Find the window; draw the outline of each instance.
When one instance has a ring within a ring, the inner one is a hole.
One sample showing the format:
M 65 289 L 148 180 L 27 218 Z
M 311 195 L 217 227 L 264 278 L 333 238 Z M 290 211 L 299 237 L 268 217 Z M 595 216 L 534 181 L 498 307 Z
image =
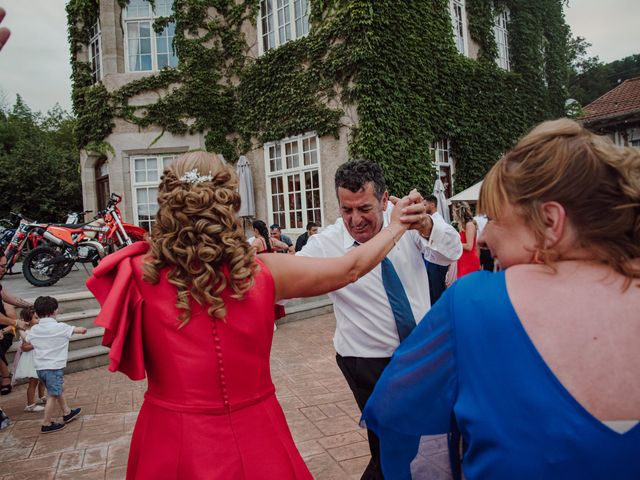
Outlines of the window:
M 283 229 L 303 231 L 308 222 L 312 221 L 322 224 L 322 197 L 320 181 L 319 140 L 315 134 L 309 134 L 272 143 L 265 144 L 264 149 L 267 178 L 267 187 L 269 218 L 271 224 L 275 223 L 281 225 Z
M 90 31 L 91 38 L 89 44 L 89 63 L 91 67 L 93 82 L 96 83 L 102 80 L 102 70 L 101 47 L 101 34 L 99 21 L 93 25 Z
M 258 23 L 261 53 L 277 47 L 285 43 L 290 40 L 299 38 L 308 34 L 309 30 L 309 0 L 261 0 L 260 5 L 260 20 Z
M 494 32 L 498 53 L 496 60 L 497 65 L 501 68 L 508 71 L 510 70 L 509 53 L 509 43 L 507 26 L 509 21 L 509 11 L 505 9 L 497 14 L 495 18 L 494 28 Z
M 170 164 L 174 159 L 175 155 L 163 155 L 159 156 L 131 156 L 131 169 L 134 212 L 135 223 L 149 231 L 154 220 L 157 209 L 157 201 L 158 187 L 162 173 Z
M 633 147 L 640 148 L 640 139 L 630 140 L 630 145 Z
M 104 210 L 107 206 L 110 197 L 109 174 L 108 164 L 105 159 L 103 159 L 95 165 L 95 173 L 96 193 L 98 210 Z
M 125 41 L 127 52 L 127 71 L 155 71 L 168 67 L 175 67 L 179 64 L 173 43 L 175 35 L 175 22 L 169 22 L 161 32 L 156 32 L 153 27 L 154 18 L 170 16 L 173 10 L 173 0 L 155 0 L 153 8 L 148 0 L 130 0 L 124 12 L 125 32 Z
M 437 174 L 442 181 L 444 186 L 446 198 L 450 198 L 453 193 L 453 175 L 455 172 L 455 163 L 450 154 L 450 141 L 447 139 L 441 139 L 432 144 L 431 150 L 434 156 L 434 160 Z
M 465 0 L 450 0 L 450 10 L 455 44 L 459 53 L 466 55 L 467 51 L 466 43 L 465 24 Z

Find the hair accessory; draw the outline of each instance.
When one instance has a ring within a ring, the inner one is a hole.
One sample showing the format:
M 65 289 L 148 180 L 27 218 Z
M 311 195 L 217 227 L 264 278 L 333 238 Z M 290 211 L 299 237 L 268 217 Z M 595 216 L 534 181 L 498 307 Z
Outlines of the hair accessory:
M 180 181 L 192 184 L 200 183 L 213 180 L 213 176 L 209 170 L 209 175 L 200 175 L 198 169 L 193 169 L 193 170 L 186 172 L 183 176 L 179 178 Z

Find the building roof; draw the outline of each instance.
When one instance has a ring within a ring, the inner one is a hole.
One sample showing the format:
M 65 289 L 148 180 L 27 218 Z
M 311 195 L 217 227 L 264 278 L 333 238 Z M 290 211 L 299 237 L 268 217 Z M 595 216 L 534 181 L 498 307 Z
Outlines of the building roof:
M 585 123 L 591 123 L 617 117 L 626 116 L 636 113 L 640 114 L 640 77 L 628 79 L 613 89 L 609 91 L 582 109 L 586 115 L 580 119 Z

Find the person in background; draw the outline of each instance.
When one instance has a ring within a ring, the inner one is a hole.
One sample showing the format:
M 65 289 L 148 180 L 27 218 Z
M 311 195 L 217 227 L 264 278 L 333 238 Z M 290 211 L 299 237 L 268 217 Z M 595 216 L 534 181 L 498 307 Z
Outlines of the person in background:
M 270 237 L 266 224 L 261 220 L 257 220 L 252 223 L 254 234 L 254 239 L 250 246 L 256 247 L 257 253 L 269 253 L 277 251 L 288 250 L 288 246 L 283 242 L 277 239 Z
M 640 479 L 640 314 L 640 149 L 616 146 L 608 137 L 594 135 L 572 120 L 563 119 L 541 123 L 490 169 L 481 188 L 478 209 L 489 217 L 479 242 L 488 247 L 504 270 L 497 273 L 479 272 L 464 277 L 453 284 L 394 355 L 364 411 L 363 421 L 380 436 L 383 468 L 389 479 L 408 479 L 421 436 L 450 432 L 454 411 L 456 427 L 464 439 L 462 466 L 465 479 L 530 480 L 604 479 L 631 480 Z
M 280 253 L 289 253 L 294 252 L 294 248 L 292 240 L 286 234 L 282 234 L 280 226 L 278 224 L 274 224 L 270 226 L 271 238 L 275 238 L 275 239 L 280 241 L 287 245 L 288 249 L 286 250 L 279 250 Z
M 15 327 L 5 331 L 3 337 L 0 341 L 0 375 L 2 378 L 0 385 L 0 395 L 8 395 L 12 390 L 11 376 L 6 358 L 6 354 L 11 346 L 16 334 L 16 329 L 24 330 L 28 324 L 22 320 L 17 318 L 14 306 L 25 308 L 33 307 L 32 305 L 23 299 L 11 294 L 0 285 L 0 325 Z M 7 259 L 4 254 L 0 253 L 0 279 L 2 279 L 6 273 Z
M 481 270 L 493 272 L 495 269 L 494 259 L 492 258 L 491 253 L 488 248 L 484 247 L 478 242 L 476 242 L 476 248 L 477 252 L 480 262 Z M 481 214 L 477 214 L 474 218 L 477 226 L 477 238 L 480 238 L 483 230 L 487 223 L 487 217 Z
M 296 239 L 295 251 L 298 252 L 306 245 L 310 237 L 317 234 L 319 229 L 320 225 L 314 222 L 308 222 L 306 226 L 306 232 L 299 236 L 297 240 Z
M 28 323 L 27 331 L 19 330 L 21 341 L 14 359 L 14 379 L 28 379 L 28 385 L 26 394 L 27 400 L 24 412 L 40 412 L 45 409 L 42 405 L 46 404 L 45 389 L 44 384 L 40 382 L 35 368 L 33 347 L 26 339 L 26 335 L 29 329 L 38 323 L 38 319 L 33 308 L 21 309 L 20 315 L 21 319 Z M 36 399 L 36 392 L 38 395 Z
M 430 308 L 428 280 L 424 259 L 440 264 L 451 263 L 459 257 L 462 249 L 457 232 L 450 225 L 434 220 L 426 211 L 421 195 L 413 190 L 408 197 L 416 202 L 412 208 L 416 221 L 379 266 L 353 284 L 330 293 L 336 319 L 334 342 L 337 363 L 351 389 L 359 408 L 363 408 L 377 381 L 397 346 L 408 337 L 416 324 Z M 306 245 L 297 255 L 312 257 L 338 257 L 349 254 L 365 245 L 387 226 L 396 208 L 390 204 L 385 180 L 380 165 L 369 160 L 353 160 L 340 165 L 335 175 L 335 187 L 341 218 L 318 234 L 311 237 Z M 374 432 L 368 432 L 371 459 L 362 475 L 363 480 L 381 479 L 378 442 Z
M 470 206 L 467 202 L 459 202 L 454 205 L 453 210 L 454 219 L 458 226 L 463 252 L 457 263 L 457 278 L 476 271 L 480 270 L 480 263 L 476 249 L 477 233 L 477 226 L 474 220 Z
M 41 433 L 45 434 L 52 433 L 62 430 L 66 424 L 77 418 L 81 411 L 80 407 L 72 409 L 68 406 L 63 395 L 64 374 L 63 370 L 67 365 L 69 341 L 73 334 L 85 334 L 88 330 L 84 327 L 77 327 L 57 322 L 58 303 L 55 298 L 48 296 L 41 296 L 36 299 L 34 303 L 35 312 L 39 319 L 38 323 L 27 332 L 26 339 L 34 348 L 34 365 L 39 379 L 46 388 L 48 395 L 45 407 Z M 63 423 L 53 422 L 55 406 L 58 405 L 63 415 Z
M 440 298 L 446 287 L 446 277 L 449 266 L 436 264 L 425 259 L 425 264 L 427 269 L 430 298 L 431 306 Z M 434 222 L 441 222 L 446 223 L 443 217 L 438 211 L 438 200 L 436 196 L 432 195 L 428 195 L 424 199 L 425 210 L 431 217 Z

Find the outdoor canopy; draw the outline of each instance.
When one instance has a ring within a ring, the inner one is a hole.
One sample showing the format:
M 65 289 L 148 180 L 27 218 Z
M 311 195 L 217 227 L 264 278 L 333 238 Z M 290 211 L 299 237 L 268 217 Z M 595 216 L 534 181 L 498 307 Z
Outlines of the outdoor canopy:
M 453 196 L 448 200 L 449 204 L 453 202 L 459 202 L 463 201 L 472 202 L 477 202 L 479 197 L 481 186 L 483 182 L 481 181 Z

